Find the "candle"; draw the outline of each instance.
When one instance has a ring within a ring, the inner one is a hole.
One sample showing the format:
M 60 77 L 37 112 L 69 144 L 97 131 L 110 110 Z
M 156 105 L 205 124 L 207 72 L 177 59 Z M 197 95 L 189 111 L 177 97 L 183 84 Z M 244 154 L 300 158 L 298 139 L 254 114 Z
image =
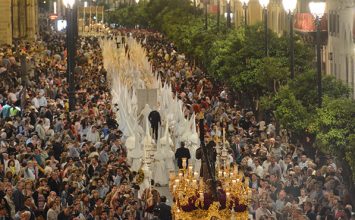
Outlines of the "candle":
M 192 181 L 193 186 L 197 186 L 197 181 L 198 180 L 194 179 Z
M 173 191 L 175 194 L 176 189 L 176 185 L 173 185 Z
M 182 163 L 183 169 L 186 169 L 187 162 L 186 164 L 187 160 L 186 158 L 182 158 Z
M 238 174 L 238 165 L 235 165 L 234 168 L 234 173 L 237 174 Z
M 192 174 L 193 166 L 191 165 L 190 164 L 188 168 L 189 174 L 190 177 Z
M 200 200 L 203 201 L 204 200 L 204 196 L 203 192 L 200 192 L 199 195 Z
M 180 181 L 181 180 L 177 179 L 175 181 L 175 185 L 178 186 Z
M 194 172 L 194 175 L 195 179 L 198 179 L 199 175 L 198 176 L 198 172 Z
M 234 176 L 233 172 L 230 172 L 230 177 L 233 177 Z
M 179 173 L 178 176 L 179 174 L 179 179 L 182 179 L 183 175 L 182 171 L 181 173 L 180 171 Z
M 227 200 L 230 196 L 230 192 L 226 192 L 226 194 Z
M 245 179 L 245 186 L 248 187 L 249 187 L 249 178 L 247 176 Z
M 227 172 L 224 171 L 223 174 L 224 177 L 227 177 Z
M 225 147 L 225 128 L 223 128 L 223 147 Z
M 222 171 L 218 171 L 218 177 L 221 177 L 222 175 Z
M 234 185 L 236 184 L 236 180 L 234 178 L 232 181 L 233 186 Z

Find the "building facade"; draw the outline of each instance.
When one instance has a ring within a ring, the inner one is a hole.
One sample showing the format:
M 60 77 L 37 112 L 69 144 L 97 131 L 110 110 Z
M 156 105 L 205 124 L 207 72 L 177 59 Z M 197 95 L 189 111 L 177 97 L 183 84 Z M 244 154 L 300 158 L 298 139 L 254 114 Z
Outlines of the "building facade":
M 328 24 L 328 39 L 327 50 L 328 58 L 326 62 L 326 73 L 332 75 L 341 80 L 352 88 L 352 97 L 355 98 L 355 46 L 355 0 L 327 0 L 327 11 L 329 15 Z
M 20 39 L 35 40 L 39 30 L 38 25 L 38 7 L 37 0 L 0 0 L 0 9 L 1 13 L 3 13 L 0 17 L 0 44 L 11 44 L 13 39 Z

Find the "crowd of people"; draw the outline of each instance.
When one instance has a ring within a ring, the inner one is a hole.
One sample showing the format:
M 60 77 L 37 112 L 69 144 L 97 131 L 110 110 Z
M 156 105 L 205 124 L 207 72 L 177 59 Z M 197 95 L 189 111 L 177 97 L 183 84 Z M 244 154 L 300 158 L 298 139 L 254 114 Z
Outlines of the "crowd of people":
M 68 93 L 68 83 L 66 79 L 66 59 L 65 36 L 59 33 L 43 32 L 40 40 L 33 42 L 18 41 L 13 45 L 3 45 L 0 50 L 0 219 L 46 219 L 51 220 L 80 219 L 158 219 L 167 220 L 171 219 L 170 207 L 166 203 L 166 197 L 162 195 L 152 186 L 144 192 L 142 198 L 138 198 L 137 173 L 131 171 L 126 159 L 127 151 L 124 145 L 124 138 L 116 121 L 116 109 L 111 104 L 111 95 L 107 85 L 98 37 L 84 37 L 78 39 L 75 72 L 76 92 L 75 96 L 76 102 L 75 111 L 69 112 Z M 187 107 L 185 114 L 202 113 L 204 117 L 206 136 L 206 141 L 221 139 L 224 129 L 229 143 L 230 162 L 240 164 L 246 175 L 251 177 L 250 186 L 253 190 L 252 203 L 249 211 L 256 220 L 267 219 L 350 219 L 353 212 L 349 195 L 342 181 L 341 170 L 336 164 L 332 157 L 322 157 L 310 150 L 310 146 L 289 144 L 286 132 L 277 130 L 272 117 L 258 122 L 253 112 L 246 110 L 229 100 L 227 88 L 215 84 L 205 76 L 202 71 L 177 52 L 177 48 L 160 34 L 141 30 L 120 30 L 113 33 L 126 35 L 130 33 L 141 42 L 145 48 L 155 71 L 159 72 L 162 78 L 170 82 L 174 91 Z M 27 71 L 23 71 L 20 62 L 24 54 L 27 60 Z
M 252 203 L 249 209 L 250 213 L 256 220 L 267 219 L 307 219 L 311 220 L 322 219 L 355 219 L 354 211 L 351 204 L 354 195 L 350 195 L 342 179 L 342 168 L 337 166 L 335 159 L 330 155 L 323 154 L 312 147 L 310 138 L 299 140 L 295 143 L 290 143 L 290 139 L 286 130 L 278 128 L 274 117 L 268 113 L 262 120 L 252 111 L 238 105 L 238 102 L 231 102 L 228 92 L 228 88 L 213 83 L 200 69 L 189 62 L 180 54 L 176 52 L 174 44 L 168 41 L 159 33 L 151 34 L 138 32 L 137 39 L 147 39 L 144 44 L 155 69 L 164 78 L 172 84 L 174 91 L 184 102 L 187 108 L 185 115 L 198 114 L 203 113 L 206 145 L 215 146 L 216 142 L 221 142 L 224 130 L 229 143 L 230 162 L 239 164 L 243 169 L 246 176 L 250 177 L 250 187 L 252 191 Z

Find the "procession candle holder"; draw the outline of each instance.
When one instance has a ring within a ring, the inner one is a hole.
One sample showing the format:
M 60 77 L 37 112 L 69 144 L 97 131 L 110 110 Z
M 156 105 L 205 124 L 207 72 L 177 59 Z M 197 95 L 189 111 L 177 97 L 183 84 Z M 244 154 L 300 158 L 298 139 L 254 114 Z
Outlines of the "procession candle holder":
M 182 180 L 183 176 L 183 173 L 181 172 L 180 171 L 178 175 L 180 180 Z
M 191 165 L 189 165 L 188 170 L 188 175 L 191 176 L 192 176 L 193 166 Z
M 179 220 L 186 219 L 202 220 L 203 219 L 211 219 L 207 216 L 215 216 L 219 219 L 231 219 L 232 212 L 234 211 L 238 212 L 237 219 L 247 219 L 248 212 L 247 207 L 250 203 L 251 191 L 248 186 L 250 181 L 248 178 L 243 179 L 243 173 L 236 170 L 236 166 L 232 169 L 226 166 L 220 167 L 216 170 L 216 173 L 219 177 L 221 182 L 221 186 L 225 196 L 225 207 L 221 209 L 222 202 L 221 198 L 217 198 L 217 200 L 213 200 L 212 203 L 206 202 L 205 204 L 205 193 L 209 194 L 205 190 L 205 183 L 203 178 L 199 178 L 198 172 L 192 172 L 191 166 L 186 167 L 185 163 L 184 169 L 181 169 L 177 175 L 170 175 L 170 188 L 175 202 L 172 208 L 175 219 Z M 239 209 L 234 210 L 237 206 Z
M 218 176 L 219 178 L 222 177 L 223 172 L 219 170 L 218 172 Z

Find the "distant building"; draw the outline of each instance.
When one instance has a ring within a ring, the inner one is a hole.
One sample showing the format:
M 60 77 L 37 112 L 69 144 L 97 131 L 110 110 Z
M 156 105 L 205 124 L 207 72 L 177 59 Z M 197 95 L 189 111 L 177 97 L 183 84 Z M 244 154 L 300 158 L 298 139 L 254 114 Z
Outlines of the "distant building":
M 0 17 L 0 44 L 11 44 L 13 39 L 22 39 L 35 40 L 38 33 L 38 7 L 37 0 L 0 0 L 0 12 L 2 13 Z
M 352 88 L 352 98 L 355 98 L 355 51 L 355 0 L 327 0 L 327 11 L 329 15 L 328 30 L 328 41 L 327 48 L 328 58 L 326 68 L 326 73 L 332 75 L 341 80 Z

